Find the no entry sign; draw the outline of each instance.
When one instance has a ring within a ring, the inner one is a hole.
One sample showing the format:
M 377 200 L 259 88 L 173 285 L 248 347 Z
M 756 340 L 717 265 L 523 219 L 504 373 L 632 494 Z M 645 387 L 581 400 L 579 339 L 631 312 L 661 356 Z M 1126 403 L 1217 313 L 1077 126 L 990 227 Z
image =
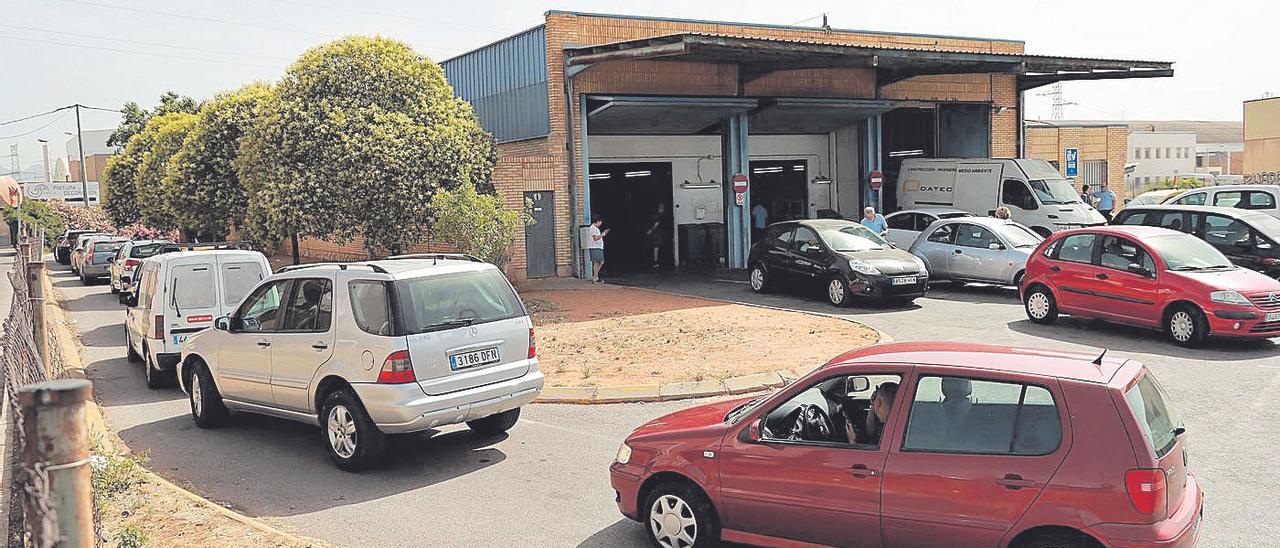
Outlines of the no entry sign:
M 874 190 L 881 190 L 883 183 L 883 175 L 881 171 L 872 171 L 870 174 L 870 188 Z
M 732 181 L 734 192 L 739 193 L 745 193 L 748 189 L 748 179 L 746 175 L 741 173 L 739 173 L 734 176 Z

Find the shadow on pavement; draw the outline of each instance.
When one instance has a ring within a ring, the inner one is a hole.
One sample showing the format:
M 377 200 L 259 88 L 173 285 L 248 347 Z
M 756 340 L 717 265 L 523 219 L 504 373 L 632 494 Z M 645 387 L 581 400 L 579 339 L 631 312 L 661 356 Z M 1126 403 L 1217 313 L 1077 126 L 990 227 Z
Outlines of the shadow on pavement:
M 650 542 L 642 524 L 624 518 L 593 534 L 578 544 L 576 548 L 611 548 L 621 546 L 649 546 Z
M 123 323 L 115 323 L 97 327 L 88 331 L 80 332 L 80 341 L 86 346 L 107 347 L 119 347 L 123 348 L 125 344 L 125 331 Z
M 960 284 L 949 282 L 940 282 L 936 284 L 931 283 L 927 298 L 974 304 L 1011 304 L 1016 305 L 1020 303 L 1018 289 L 1013 286 L 1003 286 L 984 284 Z
M 141 363 L 131 363 L 122 357 L 91 362 L 86 368 L 86 374 L 94 384 L 95 397 L 103 407 L 124 406 L 186 400 L 186 396 L 176 385 L 158 389 L 148 389 L 145 385 L 145 378 Z
M 642 276 L 631 276 L 611 279 L 610 283 L 627 286 L 658 290 L 696 297 L 716 299 L 747 304 L 758 305 L 829 315 L 870 314 L 880 314 L 904 312 L 921 308 L 916 302 L 907 303 L 888 301 L 855 299 L 849 306 L 841 308 L 827 304 L 824 287 L 799 285 L 779 289 L 763 294 L 754 293 L 745 282 L 728 278 L 699 274 L 673 274 L 661 275 L 650 274 Z
M 1211 338 L 1203 348 L 1186 348 L 1175 345 L 1160 331 L 1138 327 L 1082 318 L 1060 317 L 1056 323 L 1051 325 L 1038 325 L 1025 318 L 1008 323 L 1008 327 L 1015 332 L 1055 342 L 1063 341 L 1132 353 L 1144 353 L 1156 355 L 1175 355 L 1181 358 L 1210 361 L 1239 361 L 1252 360 L 1280 355 L 1280 346 L 1268 339 L 1254 340 Z

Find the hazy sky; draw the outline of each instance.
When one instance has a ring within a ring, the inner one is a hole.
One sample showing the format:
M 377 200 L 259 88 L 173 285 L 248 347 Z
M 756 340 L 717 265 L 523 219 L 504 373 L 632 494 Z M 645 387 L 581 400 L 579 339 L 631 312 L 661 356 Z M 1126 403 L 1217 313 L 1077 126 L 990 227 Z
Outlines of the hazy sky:
M 1065 83 L 1066 118 L 1240 120 L 1242 101 L 1280 92 L 1280 72 L 1273 59 L 1276 21 L 1280 19 L 1280 0 L 1232 0 L 1228 2 L 1079 0 L 1069 2 L 1011 1 L 900 0 L 823 2 L 799 0 L 757 2 L 750 0 L 648 1 L 589 0 L 541 2 L 501 0 L 371 0 L 356 2 L 325 0 L 0 0 L 0 123 L 74 103 L 113 108 L 130 99 L 150 107 L 166 89 L 201 98 L 256 80 L 275 80 L 304 49 L 347 34 L 379 34 L 403 40 L 438 61 L 541 23 L 547 9 L 768 23 L 817 25 L 815 17 L 826 11 L 833 27 L 1017 39 L 1025 41 L 1028 53 L 1040 54 L 1175 61 L 1175 78 Z M 53 155 L 65 155 L 65 131 L 74 131 L 74 118 L 57 115 L 0 127 L 0 173 L 9 172 L 9 145 L 19 143 L 22 166 L 40 162 L 37 138 L 51 139 Z M 85 112 L 84 129 L 114 127 L 118 118 L 110 112 Z M 1028 93 L 1028 118 L 1049 118 L 1049 99 Z

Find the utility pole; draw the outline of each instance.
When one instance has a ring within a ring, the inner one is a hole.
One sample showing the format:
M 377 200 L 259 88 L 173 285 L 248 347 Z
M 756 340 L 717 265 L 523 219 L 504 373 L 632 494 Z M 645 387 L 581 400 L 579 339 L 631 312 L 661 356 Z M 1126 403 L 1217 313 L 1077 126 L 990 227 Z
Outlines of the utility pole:
M 82 186 L 82 195 L 83 203 L 85 208 L 89 208 L 89 197 L 87 183 L 87 175 L 83 145 L 80 111 L 81 105 L 78 103 L 74 105 L 76 116 L 77 136 L 80 164 L 80 175 Z
M 49 149 L 48 145 L 49 141 L 46 139 L 38 139 L 42 146 L 43 162 L 44 183 L 51 183 L 52 181 L 51 169 L 49 155 Z
M 1052 112 L 1051 119 L 1056 120 L 1062 120 L 1064 115 L 1063 106 L 1078 104 L 1076 103 L 1063 100 L 1062 84 L 1059 82 L 1053 85 L 1051 91 L 1040 93 L 1037 95 L 1050 97 L 1052 102 Z

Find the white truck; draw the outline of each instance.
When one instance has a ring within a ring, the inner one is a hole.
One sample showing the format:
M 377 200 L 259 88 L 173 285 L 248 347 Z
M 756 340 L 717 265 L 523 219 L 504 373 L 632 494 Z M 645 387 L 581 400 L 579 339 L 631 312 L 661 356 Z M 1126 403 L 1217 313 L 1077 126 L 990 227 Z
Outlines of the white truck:
M 897 187 L 897 204 L 904 209 L 936 207 L 952 207 L 982 216 L 992 215 L 999 206 L 1008 206 L 1012 219 L 1031 228 L 1043 236 L 1065 229 L 1106 224 L 1105 219 L 1091 206 L 1082 202 L 1078 192 L 1047 161 L 1035 159 L 983 158 L 967 159 L 946 158 L 942 159 L 909 159 L 902 162 Z

